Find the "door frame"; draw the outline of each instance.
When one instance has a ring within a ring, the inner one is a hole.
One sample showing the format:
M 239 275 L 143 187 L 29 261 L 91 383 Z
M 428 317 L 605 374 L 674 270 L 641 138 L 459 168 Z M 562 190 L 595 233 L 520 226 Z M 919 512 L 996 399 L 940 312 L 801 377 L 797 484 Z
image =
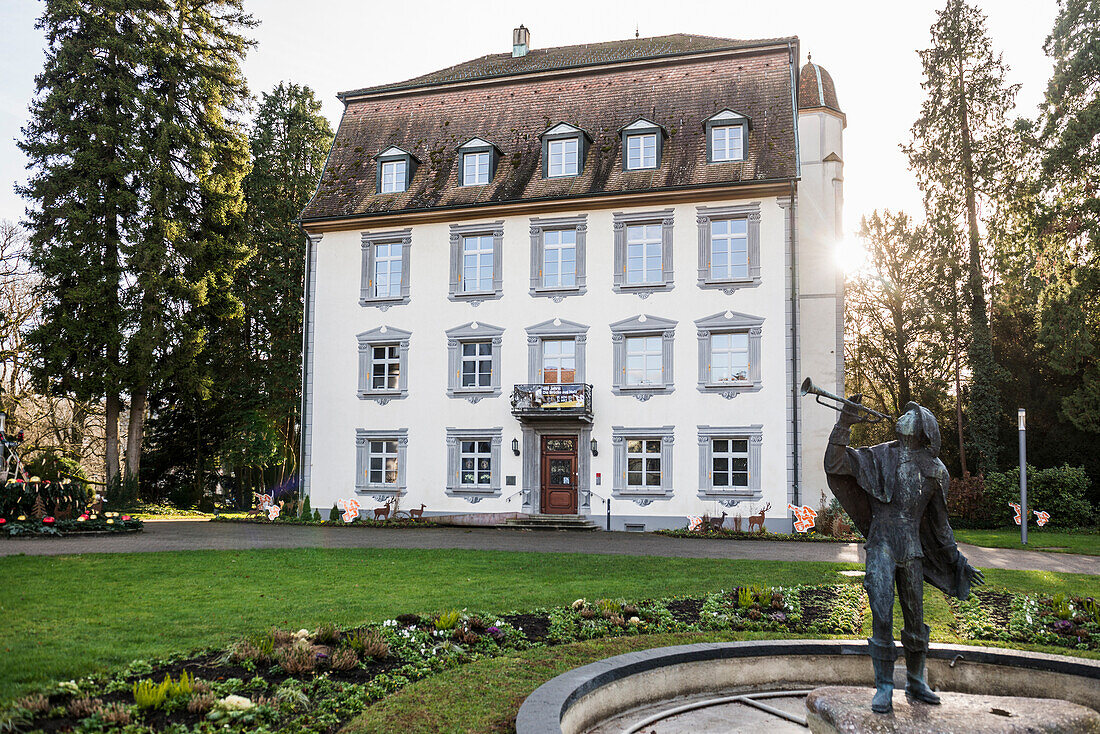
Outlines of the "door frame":
M 523 504 L 522 511 L 528 513 L 540 513 L 542 508 L 541 487 L 541 437 L 546 436 L 556 436 L 577 435 L 577 474 L 578 514 L 589 514 L 590 507 L 591 459 L 589 448 L 593 425 L 576 421 L 547 421 L 543 422 L 523 421 L 520 425 L 522 436 L 522 468 L 521 483 Z
M 580 509 L 581 496 L 578 490 L 580 469 L 579 463 L 580 444 L 578 435 L 571 433 L 547 433 L 539 436 L 539 485 L 540 489 L 539 510 L 540 514 L 577 514 Z M 573 473 L 571 486 L 574 497 L 573 505 L 574 513 L 551 513 L 546 506 L 546 499 L 543 495 L 542 490 L 544 486 L 543 481 L 547 474 L 549 460 L 556 458 L 572 458 Z M 572 440 L 574 446 L 573 451 L 547 451 L 546 442 L 556 439 L 565 439 Z

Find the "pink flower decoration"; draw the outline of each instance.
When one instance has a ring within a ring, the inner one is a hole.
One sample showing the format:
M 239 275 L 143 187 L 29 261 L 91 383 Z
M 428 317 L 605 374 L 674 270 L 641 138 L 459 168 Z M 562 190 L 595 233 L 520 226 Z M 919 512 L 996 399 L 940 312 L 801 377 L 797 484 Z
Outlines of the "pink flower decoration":
M 55 518 L 51 516 L 47 516 L 42 519 L 43 523 L 48 524 L 52 524 L 55 522 Z
M 128 521 L 131 520 L 131 517 L 127 515 L 123 515 L 121 519 L 124 521 Z

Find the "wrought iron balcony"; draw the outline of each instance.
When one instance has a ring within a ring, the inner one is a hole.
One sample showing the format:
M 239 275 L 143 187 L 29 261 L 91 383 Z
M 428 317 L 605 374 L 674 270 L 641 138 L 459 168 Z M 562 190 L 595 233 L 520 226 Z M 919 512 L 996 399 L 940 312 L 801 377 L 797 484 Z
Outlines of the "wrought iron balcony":
M 511 400 L 512 412 L 517 418 L 538 418 L 571 417 L 591 422 L 592 418 L 592 385 L 580 383 L 567 383 L 565 384 L 515 384 Z

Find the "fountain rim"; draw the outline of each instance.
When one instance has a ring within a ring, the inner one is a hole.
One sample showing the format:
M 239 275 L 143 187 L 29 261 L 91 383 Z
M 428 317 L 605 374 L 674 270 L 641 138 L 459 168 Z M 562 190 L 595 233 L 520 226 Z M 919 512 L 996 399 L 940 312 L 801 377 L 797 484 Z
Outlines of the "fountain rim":
M 725 659 L 813 655 L 828 656 L 856 655 L 870 657 L 866 640 L 782 639 L 692 644 L 657 648 L 613 656 L 563 673 L 543 684 L 524 700 L 516 719 L 516 734 L 544 734 L 561 731 L 561 723 L 569 709 L 587 695 L 614 682 L 663 667 Z M 941 643 L 931 643 L 928 658 L 947 660 L 952 667 L 958 662 L 1038 670 L 1100 680 L 1100 660 L 1011 649 Z

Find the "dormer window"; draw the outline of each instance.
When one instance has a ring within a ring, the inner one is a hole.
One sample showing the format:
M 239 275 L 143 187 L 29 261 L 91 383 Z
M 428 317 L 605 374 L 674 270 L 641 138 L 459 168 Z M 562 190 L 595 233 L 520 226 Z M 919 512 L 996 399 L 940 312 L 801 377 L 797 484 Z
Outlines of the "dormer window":
M 480 138 L 474 138 L 458 147 L 461 158 L 461 168 L 460 173 L 462 186 L 475 186 L 488 185 L 495 175 L 500 153 L 499 149 L 491 143 Z
M 573 177 L 581 174 L 589 140 L 587 135 L 584 131 L 565 123 L 559 123 L 542 134 L 543 148 L 543 169 L 544 177 L 551 178 Z
M 382 180 L 381 193 L 392 193 L 405 191 L 407 187 L 407 178 L 406 180 L 407 166 L 406 161 L 402 160 L 386 161 L 382 162 Z
M 379 193 L 399 193 L 407 190 L 415 169 L 417 159 L 408 152 L 395 146 L 392 146 L 376 156 L 378 162 L 377 173 L 377 189 Z
M 641 118 L 620 130 L 623 152 L 623 170 L 636 170 L 655 169 L 660 166 L 665 131 L 661 127 L 646 119 Z
M 705 123 L 707 138 L 707 149 L 708 163 L 716 163 L 734 161 L 742 161 L 746 159 L 745 153 L 750 125 L 749 119 L 743 115 L 734 111 L 726 109 L 707 119 Z

